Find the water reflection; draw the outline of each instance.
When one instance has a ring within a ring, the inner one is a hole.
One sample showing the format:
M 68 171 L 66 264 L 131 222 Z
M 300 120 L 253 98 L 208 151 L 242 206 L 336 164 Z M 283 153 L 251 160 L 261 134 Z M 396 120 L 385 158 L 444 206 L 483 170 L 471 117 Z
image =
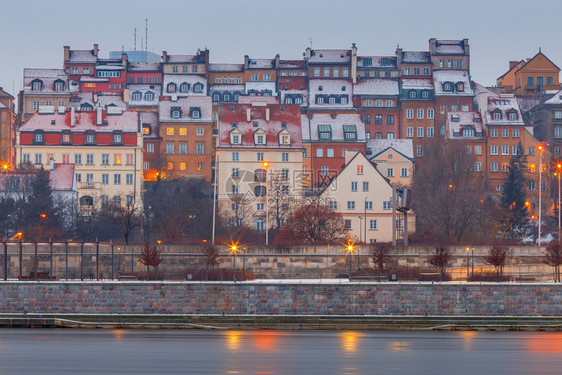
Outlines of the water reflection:
M 458 331 L 458 333 L 461 337 L 463 340 L 463 348 L 465 351 L 469 351 L 473 349 L 474 339 L 478 337 L 478 332 L 474 331 Z
M 412 344 L 409 342 L 389 342 L 388 347 L 389 350 L 396 351 L 400 351 L 411 350 L 410 345 Z
M 344 331 L 346 332 L 341 332 L 340 336 L 341 340 L 341 349 L 345 352 L 349 352 L 353 353 L 357 352 L 360 338 L 361 337 L 361 333 L 352 331 Z
M 236 351 L 240 349 L 240 337 L 242 333 L 239 331 L 228 331 L 226 334 L 226 345 L 229 350 Z
M 545 332 L 541 334 L 526 340 L 526 347 L 529 351 L 538 352 L 562 352 L 562 333 L 549 333 Z

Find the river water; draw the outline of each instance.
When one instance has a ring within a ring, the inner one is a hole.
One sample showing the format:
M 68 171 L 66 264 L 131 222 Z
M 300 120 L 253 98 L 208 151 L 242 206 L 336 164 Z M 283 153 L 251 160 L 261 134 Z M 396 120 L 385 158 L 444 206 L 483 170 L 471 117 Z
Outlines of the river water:
M 528 332 L 397 332 L 347 331 L 192 331 L 90 330 L 2 329 L 0 333 L 0 375 L 53 374 L 315 374 L 438 374 L 562 374 L 562 333 Z

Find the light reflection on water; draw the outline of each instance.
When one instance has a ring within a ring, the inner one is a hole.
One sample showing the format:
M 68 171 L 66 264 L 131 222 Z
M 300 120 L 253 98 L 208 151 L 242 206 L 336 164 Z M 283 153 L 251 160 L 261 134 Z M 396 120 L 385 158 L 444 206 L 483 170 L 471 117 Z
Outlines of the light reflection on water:
M 304 374 L 309 375 L 418 374 L 562 374 L 562 333 L 532 332 L 382 332 L 360 331 L 147 331 L 105 330 L 7 330 L 0 330 L 0 374 L 140 374 Z

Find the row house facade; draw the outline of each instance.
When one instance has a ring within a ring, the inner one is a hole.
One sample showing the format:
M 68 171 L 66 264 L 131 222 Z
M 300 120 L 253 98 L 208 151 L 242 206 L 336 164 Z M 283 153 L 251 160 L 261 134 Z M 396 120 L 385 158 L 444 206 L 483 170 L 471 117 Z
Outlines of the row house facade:
M 228 217 L 228 226 L 237 226 L 246 225 L 260 231 L 264 231 L 267 221 L 265 216 L 269 209 L 266 199 L 269 195 L 270 206 L 279 203 L 281 210 L 288 214 L 298 202 L 295 198 L 302 194 L 303 180 L 302 172 L 303 158 L 303 146 L 301 136 L 301 118 L 299 105 L 269 104 L 255 102 L 251 104 L 221 104 L 219 110 L 219 131 L 217 153 L 217 163 L 218 199 L 221 210 Z M 270 216 L 269 224 L 271 228 L 274 222 Z
M 497 86 L 508 93 L 512 93 L 518 96 L 534 96 L 538 97 L 543 91 L 554 90 L 559 90 L 560 86 L 559 77 L 560 69 L 544 54 L 540 51 L 534 56 L 525 60 L 513 61 L 509 61 L 509 70 L 497 79 Z
M 66 108 L 69 104 L 71 94 L 71 89 L 69 83 L 69 77 L 64 69 L 32 69 L 26 68 L 24 71 L 23 88 L 18 97 L 18 111 L 19 123 L 25 122 L 38 110 L 40 106 L 53 106 L 58 111 L 59 108 Z M 76 85 L 72 90 L 79 91 Z
M 400 95 L 401 108 L 400 117 L 400 139 L 412 139 L 416 159 L 423 157 L 426 144 L 436 136 L 435 129 L 435 102 L 433 82 L 429 76 L 428 78 L 405 78 L 401 80 Z
M 107 110 L 98 109 L 94 111 L 78 111 L 73 109 L 54 111 L 53 107 L 43 107 L 18 129 L 16 136 L 16 161 L 18 166 L 30 166 L 48 169 L 52 163 L 75 164 L 77 187 L 79 202 L 79 208 L 87 210 L 111 203 L 118 205 L 133 204 L 139 199 L 142 186 L 142 176 L 143 144 L 138 111 L 124 111 L 119 108 L 111 108 Z
M 4 171 L 9 169 L 13 169 L 14 163 L 14 144 L 16 125 L 16 115 L 14 111 L 14 97 L 5 91 L 0 86 L 0 171 Z
M 369 160 L 374 163 L 378 171 L 393 185 L 401 187 L 410 187 L 412 182 L 414 169 L 414 159 L 413 144 L 412 140 L 406 139 L 372 139 L 366 141 L 366 155 Z

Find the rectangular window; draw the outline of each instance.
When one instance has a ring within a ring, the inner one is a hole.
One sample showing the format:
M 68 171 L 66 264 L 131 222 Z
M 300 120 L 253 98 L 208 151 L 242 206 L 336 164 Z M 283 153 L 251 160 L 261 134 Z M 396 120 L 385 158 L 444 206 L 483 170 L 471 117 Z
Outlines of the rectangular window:
M 373 219 L 371 219 L 369 223 L 369 229 L 372 230 L 376 230 L 377 228 L 377 220 Z
M 87 175 L 86 173 L 86 182 L 92 183 L 93 182 L 94 182 L 93 174 L 92 173 L 88 173 Z
M 23 157 L 23 163 L 30 163 L 30 154 L 26 153 L 22 155 Z
M 327 165 L 323 165 L 322 167 L 321 165 L 321 175 L 323 176 L 327 176 L 329 172 L 329 167 Z
M 434 117 L 434 110 L 432 109 L 428 109 L 427 112 L 427 118 L 429 119 L 433 119 Z
M 109 184 L 109 174 L 104 173 L 103 175 L 102 173 L 102 184 L 106 185 Z
M 337 201 L 333 200 L 330 200 L 329 205 L 330 205 L 330 209 L 335 210 L 337 210 Z
M 518 152 L 518 145 L 512 145 L 512 155 L 516 155 Z
M 381 115 L 375 115 L 375 124 L 382 124 L 383 122 L 383 116 Z
M 357 168 L 357 173 L 358 175 L 362 175 L 363 173 L 363 165 L 358 165 Z
M 509 163 L 507 162 L 502 162 L 501 167 L 501 171 L 503 172 L 507 172 L 509 169 Z
M 394 177 L 394 168 L 387 168 L 387 177 Z
M 392 208 L 391 201 L 383 201 L 383 210 L 391 210 Z
M 352 221 L 349 219 L 345 219 L 344 221 L 344 225 L 346 229 L 350 230 L 351 229 Z
M 81 154 L 75 154 L 74 161 L 74 163 L 79 165 L 82 164 Z
M 406 115 L 407 113 L 407 119 L 413 119 L 414 117 L 414 110 L 412 109 L 408 109 Z
M 534 84 L 534 78 L 532 77 L 528 77 L 527 80 L 527 85 L 529 86 L 533 86 Z
M 422 127 L 418 127 L 417 130 L 417 137 L 419 138 L 423 138 L 424 136 L 424 128 Z
M 119 154 L 114 154 L 114 165 L 121 165 L 121 155 Z
M 371 201 L 365 201 L 365 209 L 368 210 L 372 210 L 373 208 L 373 202 Z
M 86 164 L 90 165 L 94 164 L 94 155 L 92 154 L 87 154 L 86 160 Z M 108 158 L 108 154 L 106 154 L 107 156 Z M 102 158 L 103 160 L 103 156 L 102 154 Z
M 533 180 L 528 180 L 528 190 L 530 191 L 534 191 L 535 189 L 535 181 Z
M 233 152 L 232 155 L 232 161 L 239 161 L 239 152 Z
M 512 136 L 515 138 L 519 138 L 519 129 L 513 129 L 512 132 Z
M 408 177 L 408 168 L 401 168 L 401 177 Z
M 357 192 L 357 182 L 353 181 L 351 183 L 351 191 L 353 192 Z
M 493 172 L 497 172 L 498 170 L 498 162 L 491 162 L 490 167 L 490 171 Z
M 428 129 L 427 127 L 427 137 L 433 137 L 434 133 L 434 129 L 433 127 L 429 127 Z
M 490 136 L 493 137 L 498 137 L 498 129 L 494 128 L 493 127 L 490 131 Z
M 424 110 L 422 109 L 418 109 L 417 112 L 417 118 L 419 119 L 423 119 L 424 117 Z
M 490 154 L 493 155 L 498 155 L 498 146 L 496 145 L 491 145 L 490 148 Z
M 553 77 L 548 77 L 546 78 L 547 84 L 548 85 L 552 85 L 553 83 Z
M 416 151 L 416 156 L 418 157 L 422 157 L 423 155 L 423 146 L 417 146 Z
M 147 146 L 147 153 L 154 153 L 154 144 L 150 143 L 148 143 Z
M 42 154 L 35 154 L 35 164 L 42 164 Z
M 504 138 L 508 138 L 509 136 L 509 129 L 502 129 L 502 137 Z
M 415 128 L 411 127 L 409 127 L 407 128 L 407 132 L 406 136 L 410 138 L 413 137 L 413 129 Z
M 126 174 L 126 184 L 131 185 L 133 184 L 133 174 Z
M 323 150 L 324 149 L 318 148 L 316 153 L 317 155 L 315 156 L 319 157 L 323 157 Z
M 174 144 L 173 142 L 169 142 L 167 143 L 166 144 L 166 153 L 169 154 L 174 154 Z
M 362 184 L 363 190 L 364 192 L 368 192 L 369 190 L 369 183 L 368 181 L 364 181 Z
M 289 160 L 289 153 L 282 153 L 282 161 L 284 162 L 288 162 Z
M 480 172 L 482 169 L 482 163 L 480 162 L 475 162 L 475 171 Z
M 119 174 L 114 174 L 114 184 L 119 185 L 117 184 L 121 184 L 121 175 Z
M 196 146 L 196 154 L 200 155 L 204 154 L 204 144 L 202 143 L 197 143 Z
M 264 161 L 264 153 L 262 152 L 258 152 L 257 155 L 257 161 Z
M 480 145 L 475 145 L 474 148 L 475 155 L 482 155 L 482 146 Z
M 169 135 L 174 135 L 174 128 L 170 127 L 169 126 L 166 130 L 166 134 Z
M 334 149 L 327 149 L 327 157 L 334 157 Z
M 502 145 L 502 155 L 509 155 L 509 145 Z
M 390 124 L 394 124 L 394 115 L 387 115 L 387 124 L 392 125 Z
M 79 174 L 78 172 L 76 175 L 76 180 L 77 182 L 81 182 L 82 181 L 81 176 L 80 172 Z
M 350 210 L 354 210 L 355 208 L 355 201 L 347 201 L 347 209 Z
M 347 77 L 349 74 L 349 68 L 347 67 L 343 67 L 342 71 L 343 71 L 342 77 L 343 75 L 343 77 Z

